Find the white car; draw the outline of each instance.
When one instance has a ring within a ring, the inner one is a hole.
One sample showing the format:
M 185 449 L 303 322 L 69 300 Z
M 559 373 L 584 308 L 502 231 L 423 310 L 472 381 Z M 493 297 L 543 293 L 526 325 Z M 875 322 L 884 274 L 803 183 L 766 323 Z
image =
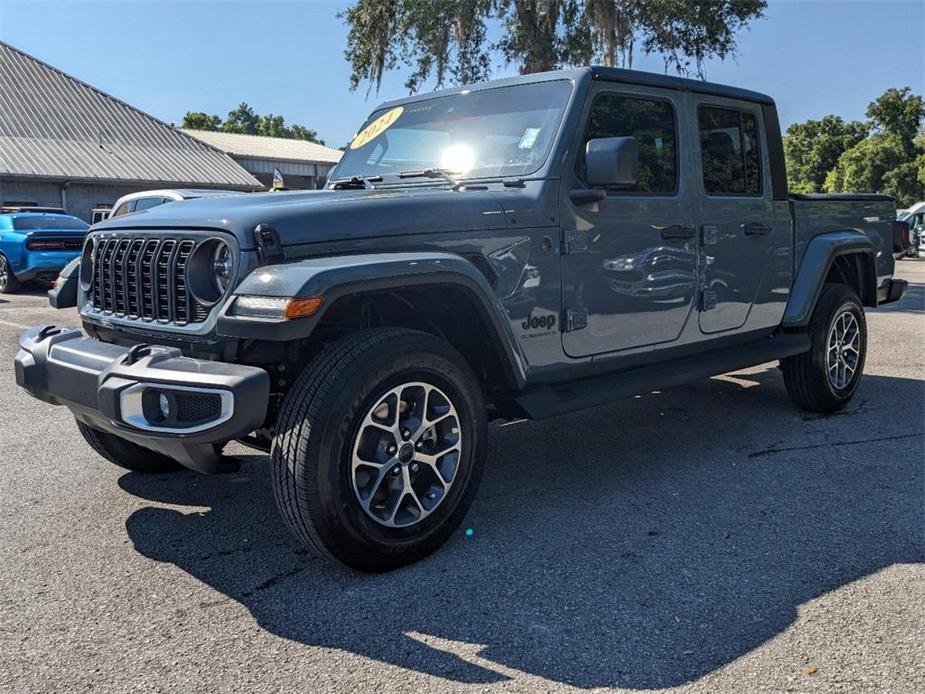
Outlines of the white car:
M 925 256 L 925 201 L 915 204 L 906 210 L 897 212 L 897 220 L 907 222 L 910 229 L 910 250 L 908 256 L 917 257 L 921 257 Z
M 113 218 L 155 207 L 164 203 L 196 198 L 225 196 L 243 194 L 239 191 L 212 189 L 159 189 L 128 194 L 118 199 L 107 218 Z

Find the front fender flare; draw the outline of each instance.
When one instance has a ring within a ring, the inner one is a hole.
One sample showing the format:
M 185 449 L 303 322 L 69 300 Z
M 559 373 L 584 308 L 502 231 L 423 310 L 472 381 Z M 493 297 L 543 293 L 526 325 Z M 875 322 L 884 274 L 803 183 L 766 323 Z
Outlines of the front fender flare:
M 782 326 L 788 328 L 804 327 L 808 324 L 828 273 L 837 257 L 854 254 L 861 254 L 869 265 L 861 278 L 861 282 L 874 283 L 862 292 L 862 302 L 866 296 L 872 296 L 876 306 L 876 272 L 874 264 L 874 247 L 870 240 L 864 233 L 854 230 L 845 230 L 822 233 L 811 239 L 801 260 L 782 321 Z
M 465 289 L 482 317 L 490 327 L 497 352 L 506 360 L 505 369 L 519 387 L 526 383 L 524 359 L 515 348 L 516 343 L 506 314 L 487 279 L 471 262 L 456 254 L 439 252 L 409 252 L 348 255 L 311 258 L 257 268 L 244 279 L 222 309 L 217 321 L 217 331 L 221 336 L 276 341 L 288 341 L 307 338 L 322 319 L 326 310 L 340 298 L 353 294 L 417 286 L 452 286 Z M 236 296 L 242 295 L 291 298 L 296 297 L 321 296 L 325 298 L 320 310 L 312 316 L 293 320 L 271 321 L 236 317 L 230 313 Z

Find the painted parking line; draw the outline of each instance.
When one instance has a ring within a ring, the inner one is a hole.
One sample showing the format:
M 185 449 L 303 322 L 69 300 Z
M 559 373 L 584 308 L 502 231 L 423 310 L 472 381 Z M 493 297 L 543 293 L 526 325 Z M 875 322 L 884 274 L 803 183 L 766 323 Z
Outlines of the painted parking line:
M 0 318 L 0 324 L 15 328 L 24 330 L 29 328 L 30 326 L 14 322 L 4 320 Z

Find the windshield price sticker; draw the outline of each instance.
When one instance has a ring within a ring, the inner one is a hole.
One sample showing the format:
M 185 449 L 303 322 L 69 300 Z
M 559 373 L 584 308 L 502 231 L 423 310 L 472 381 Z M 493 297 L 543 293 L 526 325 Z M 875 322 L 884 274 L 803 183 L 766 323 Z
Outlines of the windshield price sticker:
M 355 137 L 350 144 L 350 149 L 356 149 L 361 147 L 373 140 L 386 130 L 400 117 L 403 112 L 403 107 L 399 106 L 388 111 L 371 123 L 359 133 Z

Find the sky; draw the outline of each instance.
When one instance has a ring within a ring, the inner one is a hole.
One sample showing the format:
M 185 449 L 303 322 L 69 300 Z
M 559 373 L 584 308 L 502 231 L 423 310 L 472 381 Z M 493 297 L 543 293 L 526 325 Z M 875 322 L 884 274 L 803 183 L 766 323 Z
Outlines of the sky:
M 347 27 L 337 15 L 351 3 L 328 0 L 267 0 L 252 2 L 173 0 L 122 0 L 118 2 L 25 0 L 0 0 L 0 39 L 164 121 L 179 124 L 187 111 L 204 111 L 222 116 L 245 100 L 260 114 L 271 112 L 314 129 L 330 146 L 344 146 L 377 103 L 404 95 L 405 72 L 387 73 L 378 94 L 349 90 L 349 64 L 345 58 Z M 737 58 L 707 63 L 707 79 L 769 93 L 777 102 L 783 126 L 832 113 L 848 119 L 862 119 L 868 103 L 889 87 L 909 86 L 919 93 L 925 92 L 925 0 L 770 0 L 766 16 L 740 35 Z M 633 67 L 663 73 L 664 65 L 660 57 L 637 55 Z M 516 75 L 516 67 L 497 63 L 494 76 Z

